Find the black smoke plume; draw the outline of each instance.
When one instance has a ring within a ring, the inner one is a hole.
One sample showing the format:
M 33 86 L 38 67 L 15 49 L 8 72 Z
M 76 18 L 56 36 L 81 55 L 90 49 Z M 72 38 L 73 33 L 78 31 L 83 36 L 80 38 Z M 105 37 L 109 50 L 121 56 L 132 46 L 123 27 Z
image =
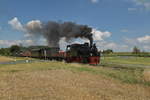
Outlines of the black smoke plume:
M 65 38 L 67 42 L 68 41 L 69 41 L 75 38 L 84 38 L 89 39 L 91 44 L 92 44 L 93 40 L 92 35 L 92 28 L 91 28 L 86 25 L 81 25 L 71 22 L 65 22 L 61 23 L 52 21 L 50 21 L 46 23 L 42 23 L 39 21 L 33 21 L 29 23 L 28 23 L 26 27 L 26 29 L 30 35 L 35 36 L 43 36 L 47 41 L 49 46 L 54 47 L 58 47 L 59 45 L 59 41 L 61 38 Z

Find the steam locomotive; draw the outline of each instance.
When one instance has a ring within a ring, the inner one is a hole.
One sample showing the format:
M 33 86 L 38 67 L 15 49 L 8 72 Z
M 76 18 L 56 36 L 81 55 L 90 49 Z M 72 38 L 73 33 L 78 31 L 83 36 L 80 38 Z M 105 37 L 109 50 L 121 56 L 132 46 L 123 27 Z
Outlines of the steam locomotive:
M 21 56 L 27 57 L 26 56 L 30 57 L 35 58 L 54 60 L 61 61 L 63 60 L 67 62 L 68 63 L 76 62 L 77 63 L 93 64 L 95 65 L 99 63 L 100 61 L 100 54 L 97 49 L 96 45 L 91 43 L 89 44 L 90 43 L 86 43 L 82 44 L 75 44 L 67 45 L 66 50 L 66 52 L 60 51 L 60 49 L 56 47 L 51 48 L 47 47 L 38 49 L 32 49 L 21 53 Z
M 94 64 L 98 64 L 100 60 L 100 54 L 97 49 L 95 44 L 91 46 L 90 47 L 88 43 L 84 43 L 86 44 L 76 44 L 68 45 L 66 51 L 66 62 L 70 62 L 68 63 L 73 62 L 83 63 Z

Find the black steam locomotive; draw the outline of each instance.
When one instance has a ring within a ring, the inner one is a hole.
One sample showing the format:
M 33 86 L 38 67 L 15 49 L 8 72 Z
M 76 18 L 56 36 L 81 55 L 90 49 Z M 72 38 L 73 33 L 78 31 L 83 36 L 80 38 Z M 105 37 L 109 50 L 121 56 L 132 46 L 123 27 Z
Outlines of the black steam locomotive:
M 74 62 L 83 63 L 94 64 L 98 64 L 100 61 L 100 54 L 97 49 L 95 44 L 90 46 L 88 43 L 84 43 L 86 44 L 76 44 L 68 45 L 66 51 L 66 62 Z

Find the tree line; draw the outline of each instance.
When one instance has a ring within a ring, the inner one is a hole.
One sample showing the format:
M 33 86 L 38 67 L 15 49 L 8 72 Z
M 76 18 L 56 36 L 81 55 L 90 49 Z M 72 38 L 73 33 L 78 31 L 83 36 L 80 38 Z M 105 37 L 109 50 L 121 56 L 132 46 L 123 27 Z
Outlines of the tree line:
M 0 51 L 0 55 L 7 56 L 11 56 L 16 55 L 21 51 L 21 47 L 22 49 L 23 47 L 16 45 L 14 45 L 8 48 L 1 48 Z
M 109 49 L 101 51 L 101 55 L 104 56 L 130 56 L 143 57 L 150 57 L 150 52 L 141 51 L 137 46 L 134 46 L 131 52 L 115 52 L 111 49 Z

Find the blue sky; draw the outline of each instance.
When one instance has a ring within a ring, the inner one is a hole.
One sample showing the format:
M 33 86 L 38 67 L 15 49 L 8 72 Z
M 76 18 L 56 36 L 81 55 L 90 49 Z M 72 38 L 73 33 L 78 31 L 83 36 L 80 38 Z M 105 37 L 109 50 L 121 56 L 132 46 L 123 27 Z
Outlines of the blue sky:
M 11 21 L 15 16 L 21 24 L 25 24 L 28 22 L 32 20 L 38 20 L 43 21 L 45 22 L 50 20 L 55 21 L 71 21 L 75 22 L 79 24 L 85 24 L 90 26 L 98 30 L 103 34 L 107 31 L 111 33 L 111 36 L 106 37 L 101 40 L 98 41 L 97 46 L 99 46 L 99 48 L 104 49 L 110 48 L 115 50 L 116 51 L 130 51 L 134 45 L 138 46 L 141 49 L 146 51 L 150 51 L 150 0 L 0 0 L 0 47 L 5 47 L 9 46 L 14 43 L 14 44 L 19 42 L 18 41 L 25 40 L 24 32 L 15 29 L 7 22 Z

